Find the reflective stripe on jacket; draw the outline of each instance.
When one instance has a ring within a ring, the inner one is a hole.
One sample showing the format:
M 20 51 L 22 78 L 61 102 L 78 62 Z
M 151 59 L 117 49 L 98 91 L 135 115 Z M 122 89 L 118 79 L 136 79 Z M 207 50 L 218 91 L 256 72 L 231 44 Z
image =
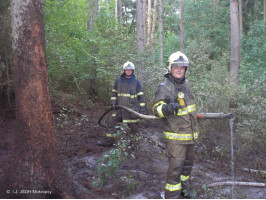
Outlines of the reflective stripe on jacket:
M 194 140 L 198 139 L 199 133 L 198 127 L 197 118 L 196 104 L 194 96 L 190 88 L 187 80 L 178 83 L 169 78 L 164 82 L 160 84 L 156 92 L 155 96 L 155 100 L 153 106 L 153 113 L 157 116 L 161 118 L 163 123 L 164 136 L 167 142 L 173 142 L 181 144 L 192 144 L 195 142 Z M 181 106 L 178 111 L 176 115 L 172 114 L 168 116 L 164 116 L 162 109 L 163 105 L 169 103 L 173 103 L 178 102 Z M 183 98 L 178 97 L 178 94 L 182 94 L 179 96 Z

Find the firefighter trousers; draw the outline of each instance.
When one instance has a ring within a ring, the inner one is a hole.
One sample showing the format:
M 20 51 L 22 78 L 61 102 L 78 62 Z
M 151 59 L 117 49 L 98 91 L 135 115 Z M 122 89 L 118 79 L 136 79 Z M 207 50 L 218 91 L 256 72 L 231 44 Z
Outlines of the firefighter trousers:
M 184 144 L 184 145 L 173 143 L 167 143 L 166 150 L 166 157 L 167 155 L 169 161 L 169 165 L 167 173 L 166 183 L 165 190 L 165 198 L 168 199 L 173 199 L 182 198 L 181 194 L 182 190 L 185 186 L 187 187 L 188 180 L 190 176 L 190 174 L 192 170 L 194 159 L 195 150 L 194 149 L 195 144 Z

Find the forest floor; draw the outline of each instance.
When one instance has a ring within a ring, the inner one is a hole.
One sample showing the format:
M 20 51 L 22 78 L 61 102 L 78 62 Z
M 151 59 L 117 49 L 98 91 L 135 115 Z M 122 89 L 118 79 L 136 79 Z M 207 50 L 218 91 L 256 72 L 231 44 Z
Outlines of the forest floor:
M 104 199 L 117 199 L 121 198 L 134 199 L 159 199 L 164 197 L 164 191 L 165 179 L 168 166 L 168 162 L 164 154 L 162 133 L 159 125 L 151 122 L 146 121 L 141 123 L 140 130 L 139 140 L 132 140 L 122 130 L 122 135 L 114 147 L 109 147 L 99 146 L 97 141 L 104 141 L 106 130 L 97 124 L 99 117 L 104 113 L 105 109 L 102 105 L 94 105 L 90 108 L 74 107 L 70 108 L 53 105 L 54 117 L 54 121 L 60 159 L 65 169 L 71 177 L 73 185 L 79 190 L 75 198 Z M 231 198 L 232 192 L 233 191 L 234 198 L 243 198 L 262 199 L 266 197 L 266 187 L 234 186 L 224 186 L 208 187 L 208 184 L 219 182 L 230 181 L 231 177 L 230 160 L 217 159 L 211 156 L 203 159 L 197 154 L 191 176 L 191 185 L 196 198 Z M 12 157 L 12 150 L 14 142 L 13 137 L 16 131 L 16 121 L 14 117 L 10 116 L 7 118 L 0 117 L 0 184 L 5 184 L 3 180 L 10 166 Z M 265 182 L 265 176 L 239 170 L 235 170 L 235 181 L 254 182 Z M 120 158 L 125 160 L 118 165 L 118 153 L 121 153 Z M 196 146 L 196 151 L 202 148 L 199 142 Z M 102 186 L 97 185 L 101 180 L 105 181 Z M 113 170 L 112 177 L 107 173 Z M 96 173 L 97 169 L 102 175 Z M 130 145 L 127 140 L 131 140 Z

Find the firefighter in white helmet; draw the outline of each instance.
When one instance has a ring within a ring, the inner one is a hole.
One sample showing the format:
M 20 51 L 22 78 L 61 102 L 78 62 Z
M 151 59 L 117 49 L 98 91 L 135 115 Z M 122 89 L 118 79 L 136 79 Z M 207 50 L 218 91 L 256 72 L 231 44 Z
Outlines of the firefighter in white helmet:
M 111 105 L 114 109 L 108 121 L 108 127 L 109 129 L 106 135 L 109 139 L 107 139 L 103 146 L 111 146 L 115 140 L 113 135 L 116 131 L 117 124 L 122 123 L 127 123 L 131 130 L 131 133 L 136 134 L 138 133 L 138 129 L 139 125 L 138 126 L 139 119 L 133 114 L 121 109 L 115 109 L 115 105 L 121 105 L 129 108 L 142 114 L 147 114 L 147 109 L 145 100 L 144 96 L 144 92 L 140 81 L 134 77 L 134 73 L 135 67 L 132 62 L 127 61 L 123 66 L 123 73 L 120 78 L 115 81 L 114 87 L 112 90 L 111 102 L 110 100 Z
M 187 56 L 179 51 L 170 55 L 168 62 L 168 72 L 165 76 L 166 80 L 160 84 L 156 92 L 153 107 L 153 111 L 155 115 L 161 118 L 163 125 L 163 131 L 166 142 L 166 155 L 169 159 L 169 164 L 165 188 L 165 198 L 181 198 L 186 196 L 191 198 L 192 194 L 188 184 L 194 160 L 194 150 L 195 142 L 198 138 L 199 134 L 197 118 L 196 104 L 194 96 L 189 86 L 188 81 L 185 76 L 187 70 L 189 66 L 189 62 Z

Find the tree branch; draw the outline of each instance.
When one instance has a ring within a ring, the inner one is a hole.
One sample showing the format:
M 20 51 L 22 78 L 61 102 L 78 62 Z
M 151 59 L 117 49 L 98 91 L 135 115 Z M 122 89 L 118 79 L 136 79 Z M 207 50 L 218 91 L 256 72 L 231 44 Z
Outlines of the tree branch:
M 265 187 L 266 185 L 265 183 L 249 182 L 236 182 L 230 181 L 226 181 L 224 182 L 219 182 L 208 184 L 207 187 L 223 186 L 224 185 L 235 185 L 244 186 L 259 187 Z

